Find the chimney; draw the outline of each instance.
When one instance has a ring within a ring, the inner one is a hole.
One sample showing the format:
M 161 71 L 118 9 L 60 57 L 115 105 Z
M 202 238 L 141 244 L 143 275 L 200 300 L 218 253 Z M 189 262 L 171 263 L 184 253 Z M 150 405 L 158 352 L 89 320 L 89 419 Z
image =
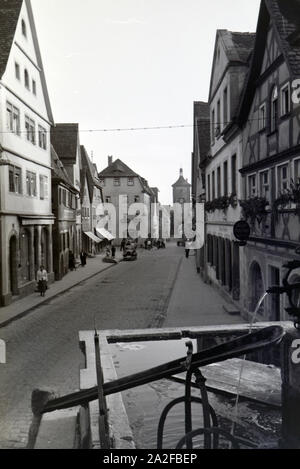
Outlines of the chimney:
M 184 169 L 180 168 L 180 176 L 183 176 L 183 170 Z
M 108 166 L 111 166 L 113 162 L 113 156 L 108 156 Z

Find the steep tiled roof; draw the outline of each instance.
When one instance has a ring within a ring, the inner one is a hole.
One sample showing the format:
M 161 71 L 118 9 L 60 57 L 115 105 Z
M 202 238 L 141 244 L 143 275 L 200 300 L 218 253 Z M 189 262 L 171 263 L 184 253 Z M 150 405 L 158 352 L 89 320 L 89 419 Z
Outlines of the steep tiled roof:
M 148 181 L 144 178 L 140 176 L 138 176 L 140 182 L 143 190 L 146 193 L 151 196 L 154 196 L 154 194 L 149 186 Z
M 93 198 L 94 186 L 95 186 L 102 191 L 99 180 L 95 178 L 95 166 L 91 161 L 84 146 L 82 144 L 80 148 L 81 150 L 81 156 L 82 168 L 85 173 L 87 177 L 88 186 L 90 194 L 90 200 L 94 199 Z
M 250 59 L 252 55 L 255 43 L 256 34 L 251 32 L 233 32 L 228 30 L 222 29 L 218 29 L 216 35 L 215 47 L 214 54 L 214 59 L 210 82 L 209 95 L 209 102 L 212 98 L 215 68 L 217 61 L 217 56 L 218 46 L 219 42 L 223 44 L 224 50 L 230 65 L 237 64 L 243 66 L 249 66 Z
M 300 5 L 299 1 L 293 0 L 285 0 L 284 2 L 280 0 L 265 0 L 268 9 L 271 17 L 273 20 L 281 40 L 282 50 L 285 57 L 293 78 L 299 78 L 300 74 L 300 43 L 299 39 L 300 33 Z M 298 32 L 298 41 L 293 42 L 293 36 L 297 35 Z
M 7 65 L 14 38 L 20 15 L 20 12 L 23 4 L 23 0 L 0 0 L 0 78 L 1 80 L 6 70 Z M 24 0 L 27 10 L 35 50 L 37 59 L 37 64 L 40 69 L 40 77 L 47 111 L 49 122 L 54 123 L 51 106 L 44 71 L 41 54 L 38 41 L 36 29 L 30 0 Z
M 77 151 L 78 139 L 78 134 L 79 128 L 78 124 L 56 124 L 51 130 L 51 142 L 60 159 L 64 162 L 72 163 L 75 164 L 76 162 Z
M 218 32 L 222 39 L 224 44 L 226 53 L 229 61 L 238 61 L 246 64 L 253 49 L 255 40 L 255 33 L 245 32 L 234 32 L 226 30 L 219 30 Z
M 257 29 L 255 45 L 250 69 L 248 74 L 247 83 L 244 88 L 243 95 L 239 109 L 239 124 L 243 126 L 246 121 L 255 92 L 255 84 L 261 72 L 261 68 L 263 59 L 269 26 L 271 21 L 277 34 L 278 40 L 285 60 L 289 69 L 292 80 L 300 77 L 300 4 L 299 0 L 262 0 L 261 3 Z
M 195 137 L 200 153 L 200 156 L 206 156 L 210 149 L 210 113 L 209 104 L 205 102 L 194 102 L 194 115 Z
M 119 159 L 115 161 L 109 166 L 99 173 L 99 177 L 130 177 L 139 176 L 135 172 L 131 170 L 128 166 Z
M 51 158 L 52 176 L 52 180 L 56 179 L 63 182 L 73 189 L 77 191 L 75 187 L 73 185 L 63 165 L 53 147 L 53 145 L 51 145 Z
M 7 63 L 12 45 L 23 1 L 21 0 L 0 0 L 0 79 L 1 79 L 6 69 Z
M 191 187 L 191 184 L 190 184 L 185 180 L 183 176 L 180 176 L 178 180 L 171 186 L 174 187 Z

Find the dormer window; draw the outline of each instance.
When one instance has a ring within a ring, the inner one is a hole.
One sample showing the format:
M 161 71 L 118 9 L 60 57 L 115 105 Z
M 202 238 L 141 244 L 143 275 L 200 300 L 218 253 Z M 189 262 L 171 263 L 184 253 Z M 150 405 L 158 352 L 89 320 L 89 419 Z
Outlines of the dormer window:
M 278 126 L 278 90 L 276 86 L 275 86 L 272 91 L 271 97 L 270 110 L 270 131 L 273 132 L 277 130 Z
M 29 91 L 30 89 L 30 87 L 29 74 L 27 70 L 28 69 L 25 69 L 24 74 L 24 80 L 25 86 Z
M 22 20 L 22 24 L 21 22 L 22 28 L 22 33 L 25 38 L 27 38 L 27 27 L 25 22 L 23 18 Z

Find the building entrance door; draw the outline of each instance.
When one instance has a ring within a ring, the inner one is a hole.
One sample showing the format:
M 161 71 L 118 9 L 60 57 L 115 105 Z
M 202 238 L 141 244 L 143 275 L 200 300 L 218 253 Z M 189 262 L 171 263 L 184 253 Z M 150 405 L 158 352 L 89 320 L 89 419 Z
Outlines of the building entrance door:
M 14 296 L 18 295 L 18 283 L 17 262 L 17 241 L 16 236 L 12 236 L 10 240 L 9 251 L 9 263 L 10 285 L 10 289 L 12 296 Z

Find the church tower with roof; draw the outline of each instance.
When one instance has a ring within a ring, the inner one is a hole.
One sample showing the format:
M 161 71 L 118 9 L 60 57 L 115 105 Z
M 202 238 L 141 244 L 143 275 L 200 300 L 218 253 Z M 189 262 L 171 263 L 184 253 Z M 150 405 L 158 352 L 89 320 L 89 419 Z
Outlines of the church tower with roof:
M 189 184 L 187 180 L 183 176 L 183 170 L 181 167 L 180 172 L 180 176 L 176 183 L 172 185 L 173 189 L 173 204 L 178 203 L 182 204 L 191 202 L 191 184 Z

